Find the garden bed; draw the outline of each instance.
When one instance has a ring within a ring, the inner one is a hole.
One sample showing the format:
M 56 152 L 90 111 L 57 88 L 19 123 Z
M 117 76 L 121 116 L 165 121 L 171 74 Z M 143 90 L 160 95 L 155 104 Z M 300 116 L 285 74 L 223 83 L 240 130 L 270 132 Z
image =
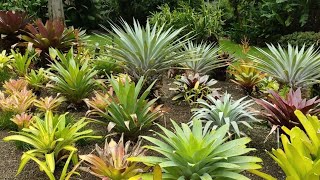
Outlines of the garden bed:
M 3 142 L 2 139 L 10 134 L 8 131 L 2 130 L 0 133 L 0 147 L 1 151 L 0 156 L 0 179 L 19 179 L 30 180 L 28 179 L 46 180 L 47 178 L 45 174 L 41 172 L 36 164 L 32 162 L 27 164 L 24 171 L 22 173 L 15 177 L 16 171 L 20 163 L 20 158 L 23 151 L 17 149 L 14 143 Z M 262 122 L 261 124 L 253 123 L 253 129 L 247 131 L 248 136 L 252 139 L 249 146 L 256 149 L 256 151 L 250 153 L 250 155 L 259 157 L 263 159 L 262 168 L 263 172 L 267 173 L 280 180 L 285 178 L 283 172 L 270 156 L 268 155 L 266 151 L 271 151 L 272 148 L 277 148 L 276 135 L 271 135 L 267 142 L 263 143 L 270 130 L 270 128 L 266 126 L 266 124 Z M 172 79 L 165 78 L 163 82 L 163 86 L 161 90 L 163 93 L 161 100 L 164 105 L 164 109 L 167 111 L 164 116 L 164 119 L 161 119 L 157 122 L 164 126 L 171 127 L 170 118 L 178 122 L 189 122 L 192 115 L 190 111 L 191 109 L 189 105 L 183 102 L 172 101 L 171 99 L 173 94 L 169 91 L 169 87 L 172 87 Z M 234 99 L 237 99 L 245 96 L 244 91 L 232 82 L 219 82 L 215 85 L 222 88 L 221 93 L 226 91 L 231 94 Z M 79 146 L 79 154 L 91 153 L 95 146 L 95 142 L 90 142 Z M 87 180 L 100 179 L 82 172 L 80 177 L 76 177 L 73 179 L 80 179 Z M 262 179 L 247 172 L 243 173 L 251 179 L 255 180 Z M 103 130 L 104 127 L 92 125 L 94 130 L 99 131 Z M 261 110 L 259 105 L 255 105 L 254 109 Z M 145 134 L 152 134 L 149 132 L 145 132 Z M 98 144 L 103 145 L 103 141 Z

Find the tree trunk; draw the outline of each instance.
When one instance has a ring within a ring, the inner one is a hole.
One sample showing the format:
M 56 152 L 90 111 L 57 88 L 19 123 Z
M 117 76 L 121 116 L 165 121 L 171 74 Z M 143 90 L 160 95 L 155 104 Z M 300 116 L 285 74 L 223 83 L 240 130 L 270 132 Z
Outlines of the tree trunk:
M 65 22 L 65 18 L 64 13 L 63 4 L 62 0 L 48 0 L 48 11 L 49 19 L 51 20 L 58 19 L 63 21 L 64 22 Z

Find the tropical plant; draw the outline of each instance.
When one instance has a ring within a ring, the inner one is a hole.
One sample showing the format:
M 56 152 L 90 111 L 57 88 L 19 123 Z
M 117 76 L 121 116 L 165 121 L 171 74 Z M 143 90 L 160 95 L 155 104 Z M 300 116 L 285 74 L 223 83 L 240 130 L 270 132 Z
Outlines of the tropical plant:
M 186 55 L 192 61 L 189 61 L 181 63 L 182 66 L 187 69 L 192 71 L 194 74 L 198 73 L 201 75 L 205 75 L 209 73 L 211 71 L 217 68 L 221 67 L 226 66 L 226 64 L 224 60 L 219 60 L 218 57 L 217 59 L 220 48 L 215 46 L 215 44 L 208 44 L 201 42 L 203 43 L 196 44 L 191 41 L 187 41 L 189 42 L 184 46 L 184 51 L 186 51 Z
M 23 112 L 22 114 L 18 114 L 12 118 L 11 117 L 11 121 L 15 123 L 18 127 L 18 129 L 29 128 L 30 125 L 32 121 L 32 116 L 31 114 L 27 114 Z
M 30 73 L 26 74 L 25 77 L 25 78 L 29 85 L 33 87 L 33 89 L 37 90 L 41 87 L 48 81 L 47 76 L 47 71 L 43 68 L 41 68 L 37 70 L 31 70 Z
M 247 62 L 243 60 L 239 62 L 241 64 L 231 65 L 232 69 L 229 72 L 230 74 L 234 76 L 234 80 L 231 80 L 235 83 L 239 85 L 243 89 L 250 95 L 251 95 L 254 89 L 257 91 L 258 91 L 257 87 L 258 85 L 266 75 L 260 71 L 255 68 L 253 63 Z
M 83 36 L 85 32 L 72 28 L 66 28 L 63 22 L 59 20 L 48 20 L 44 25 L 43 22 L 39 19 L 35 21 L 35 26 L 29 23 L 26 27 L 27 31 L 27 35 L 22 35 L 21 38 L 26 42 L 21 45 L 26 45 L 27 47 L 28 43 L 32 43 L 34 48 L 39 49 L 43 51 L 48 52 L 50 47 L 58 49 L 62 51 L 68 50 L 73 46 L 77 45 Z
M 57 109 L 66 99 L 63 97 L 59 97 L 59 93 L 56 97 L 51 96 L 43 98 L 41 96 L 40 100 L 35 100 L 34 103 L 35 106 L 39 108 L 37 109 L 43 112 L 52 111 L 53 111 Z
M 218 82 L 213 79 L 209 80 L 209 76 L 207 75 L 201 76 L 198 74 L 191 74 L 187 75 L 183 75 L 173 83 L 177 85 L 177 87 L 175 88 L 170 88 L 169 90 L 175 91 L 176 93 L 172 100 L 177 100 L 184 97 L 184 101 L 191 105 L 193 102 L 197 101 L 197 99 L 201 98 L 205 98 L 208 94 L 212 94 L 215 96 L 219 96 L 219 94 L 216 89 L 212 87 L 212 86 Z
M 183 60 L 186 61 L 182 57 L 182 53 L 177 51 L 182 48 L 183 44 L 180 39 L 176 38 L 182 29 L 175 30 L 173 31 L 172 29 L 164 30 L 163 26 L 158 29 L 157 25 L 151 27 L 148 21 L 145 28 L 140 25 L 139 22 L 134 20 L 133 29 L 126 21 L 122 21 L 122 28 L 115 25 L 112 25 L 114 40 L 114 46 L 109 46 L 108 48 L 110 51 L 110 56 L 121 63 L 123 63 L 124 67 L 127 71 L 131 75 L 136 79 L 138 79 L 142 76 L 159 76 L 159 72 L 168 69 L 172 66 Z
M 253 100 L 244 100 L 248 97 L 243 97 L 237 100 L 232 100 L 231 95 L 226 92 L 219 100 L 209 95 L 207 97 L 208 102 L 200 98 L 197 102 L 201 108 L 196 108 L 191 110 L 195 113 L 192 118 L 199 119 L 206 121 L 213 122 L 211 124 L 219 127 L 228 124 L 230 127 L 230 134 L 232 133 L 238 136 L 245 135 L 245 133 L 240 129 L 239 124 L 241 124 L 249 128 L 252 128 L 248 122 L 256 122 L 260 121 L 254 116 L 258 114 L 249 107 L 253 105 Z
M 228 141 L 226 135 L 229 128 L 228 124 L 224 125 L 216 130 L 210 128 L 211 122 L 206 123 L 203 127 L 201 120 L 193 120 L 193 127 L 191 128 L 186 124 L 182 123 L 180 128 L 173 120 L 174 132 L 171 131 L 159 125 L 158 126 L 164 133 L 155 132 L 160 136 L 162 140 L 159 140 L 153 137 L 143 136 L 143 138 L 155 145 L 148 145 L 144 147 L 161 154 L 163 157 L 145 156 L 147 157 L 132 157 L 128 159 L 132 161 L 142 162 L 150 164 L 159 164 L 164 171 L 163 178 L 168 180 L 187 179 L 248 179 L 244 175 L 240 174 L 242 171 L 261 168 L 261 166 L 255 163 L 263 161 L 260 158 L 244 155 L 253 150 L 252 148 L 247 148 L 246 144 L 252 141 L 247 137 Z
M 4 69 L 2 68 L 9 67 L 11 68 L 10 64 L 13 58 L 12 55 L 8 55 L 6 54 L 6 50 L 3 50 L 0 55 L 0 71 L 1 71 Z
M 16 11 L 0 11 L 0 34 L 9 35 L 14 35 L 18 33 L 19 31 L 23 30 L 29 21 L 28 17 L 26 12 Z
M 6 89 L 4 91 L 0 91 L 0 109 L 3 111 L 8 112 L 12 112 L 16 114 L 20 114 L 27 111 L 32 106 L 34 101 L 36 98 L 32 91 L 27 89 L 27 83 L 23 80 L 9 80 L 11 81 L 5 83 L 3 87 Z
M 57 61 L 51 65 L 51 70 L 49 73 L 49 78 L 51 82 L 48 86 L 54 90 L 67 98 L 67 100 L 73 103 L 79 103 L 91 93 L 95 89 L 93 88 L 97 85 L 97 81 L 93 78 L 98 72 L 89 66 L 89 60 L 87 59 L 80 61 L 78 56 L 74 56 L 72 47 L 70 51 L 65 55 L 58 51 L 54 51 L 56 55 L 57 55 L 61 62 Z
M 93 93 L 96 95 L 90 99 L 84 99 L 85 102 L 89 108 L 92 108 L 92 110 L 88 111 L 88 114 L 95 114 L 105 110 L 112 100 L 113 93 L 113 89 L 111 87 L 107 93 L 102 93 L 97 91 Z
M 30 52 L 31 51 L 27 50 L 26 51 L 23 56 L 20 52 L 14 52 L 16 51 L 12 50 L 11 51 L 13 57 L 12 66 L 14 70 L 19 74 L 17 75 L 24 77 L 28 72 L 29 67 L 32 61 L 36 56 L 38 54 Z
M 319 47 L 320 33 L 318 32 L 312 32 L 308 31 L 310 32 L 295 32 L 291 34 L 286 35 L 281 37 L 278 42 L 282 47 L 286 47 L 288 44 L 288 43 L 294 46 L 298 46 L 302 47 L 304 44 L 307 48 L 313 46 L 311 45 L 315 45 L 315 47 Z
M 109 104 L 106 109 L 102 110 L 98 109 L 97 107 L 93 107 L 96 112 L 101 116 L 105 118 L 108 122 L 108 130 L 114 129 L 118 132 L 123 133 L 127 137 L 136 138 L 139 134 L 142 131 L 149 128 L 152 125 L 153 121 L 157 120 L 162 114 L 160 110 L 161 106 L 153 107 L 157 99 L 153 99 L 149 101 L 146 99 L 151 89 L 155 82 L 153 82 L 143 93 L 141 90 L 143 85 L 144 77 L 140 78 L 137 84 L 133 82 L 129 82 L 128 78 L 125 82 L 116 80 L 112 75 L 109 79 L 111 86 L 114 91 L 114 96 L 112 97 L 110 96 L 103 99 Z M 109 98 L 111 98 L 111 102 L 107 102 Z
M 48 167 L 48 170 L 42 169 L 48 174 L 47 170 L 52 173 L 56 172 L 55 171 L 56 163 L 68 157 L 68 151 L 72 154 L 73 151 L 74 153 L 72 157 L 74 165 L 78 161 L 76 153 L 77 149 L 75 146 L 76 142 L 82 139 L 89 138 L 101 138 L 98 136 L 92 136 L 91 133 L 94 132 L 90 129 L 80 131 L 90 122 L 83 118 L 80 120 L 73 124 L 66 124 L 66 114 L 58 116 L 54 116 L 52 112 L 48 111 L 45 115 L 44 120 L 37 116 L 34 116 L 34 119 L 29 128 L 25 128 L 18 132 L 14 135 L 8 136 L 3 139 L 5 141 L 20 141 L 29 144 L 32 148 L 23 154 L 21 158 L 21 162 L 17 174 L 21 173 L 26 164 L 31 160 L 33 160 L 38 163 L 41 169 L 43 168 L 42 164 L 44 164 Z M 46 161 L 40 164 L 38 159 Z
M 5 93 L 10 94 L 8 95 L 12 95 L 16 92 L 21 91 L 26 87 L 28 86 L 27 80 L 26 82 L 24 79 L 16 79 L 18 80 L 12 79 L 10 79 L 4 83 L 3 87 L 5 91 Z
M 93 154 L 83 155 L 78 156 L 89 166 L 87 167 L 82 167 L 81 169 L 92 174 L 97 177 L 103 179 L 122 180 L 126 179 L 130 179 L 136 176 L 136 177 L 147 170 L 147 168 L 139 163 L 133 162 L 126 160 L 131 157 L 135 157 L 144 156 L 145 150 L 140 147 L 141 141 L 137 142 L 135 146 L 131 147 L 131 143 L 132 142 L 128 141 L 124 144 L 123 135 L 117 144 L 112 138 L 109 143 L 107 138 L 103 149 L 96 145 L 95 149 L 98 155 L 98 156 Z
M 272 77 L 271 76 L 267 77 L 267 76 L 265 77 L 261 80 L 257 86 L 259 90 L 260 91 L 267 94 L 268 90 L 278 91 L 280 87 L 279 88 L 279 83 Z
M 320 123 L 317 117 L 308 115 L 306 117 L 302 111 L 296 110 L 295 114 L 304 128 L 304 131 L 298 127 L 293 127 L 291 130 L 283 126 L 282 129 L 286 134 L 282 134 L 281 138 L 283 146 L 283 150 L 281 149 L 272 149 L 272 155 L 270 152 L 271 157 L 275 160 L 287 176 L 286 180 L 287 179 L 295 179 L 299 180 L 308 179 L 319 179 L 320 174 L 319 171 L 319 166 L 320 138 L 319 131 L 320 127 Z
M 299 110 L 305 114 L 318 115 L 319 111 L 316 107 L 320 104 L 320 100 L 316 97 L 310 99 L 306 99 L 302 98 L 301 90 L 299 87 L 295 92 L 292 88 L 288 93 L 285 98 L 281 97 L 277 92 L 270 90 L 269 92 L 271 96 L 268 101 L 263 99 L 255 99 L 256 103 L 262 106 L 267 112 L 261 111 L 261 114 L 265 116 L 269 122 L 273 125 L 272 132 L 277 128 L 275 127 L 280 127 L 284 126 L 290 129 L 297 126 L 302 129 L 304 129 L 297 117 L 294 113 L 295 110 Z
M 153 14 L 150 18 L 151 24 L 156 25 L 154 24 L 164 25 L 164 29 L 168 29 L 172 27 L 177 28 L 184 28 L 181 33 L 182 36 L 185 35 L 193 38 L 196 42 L 200 42 L 205 41 L 212 43 L 218 43 L 219 37 L 222 33 L 222 26 L 223 22 L 222 18 L 223 14 L 222 10 L 217 2 L 212 2 L 210 3 L 202 3 L 198 9 L 193 8 L 186 4 L 180 3 L 179 7 L 174 9 L 166 5 L 160 7 L 160 11 Z
M 320 74 L 317 70 L 320 66 L 320 55 L 313 45 L 306 50 L 304 45 L 300 50 L 297 46 L 293 47 L 289 44 L 287 50 L 283 49 L 279 44 L 277 49 L 274 45 L 266 44 L 271 52 L 269 53 L 259 48 L 257 48 L 263 55 L 263 57 L 257 57 L 250 55 L 248 56 L 252 59 L 257 63 L 257 69 L 261 70 L 271 76 L 275 77 L 280 82 L 288 85 L 295 88 L 312 84 L 314 84 L 320 76 Z

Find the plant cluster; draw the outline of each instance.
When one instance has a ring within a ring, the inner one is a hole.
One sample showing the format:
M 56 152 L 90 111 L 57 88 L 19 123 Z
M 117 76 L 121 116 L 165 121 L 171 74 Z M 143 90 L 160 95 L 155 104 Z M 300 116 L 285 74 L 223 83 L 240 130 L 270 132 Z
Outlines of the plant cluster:
M 182 98 L 185 101 L 190 105 L 195 102 L 200 98 L 206 98 L 206 96 L 211 94 L 215 97 L 219 96 L 218 89 L 213 87 L 217 82 L 217 81 L 213 79 L 209 79 L 209 75 L 200 76 L 198 73 L 196 74 L 183 75 L 173 83 L 178 87 L 174 88 L 170 88 L 170 90 L 175 92 L 176 94 L 173 98 L 172 100 L 177 100 Z
M 238 137 L 246 134 L 240 129 L 239 125 L 241 124 L 248 128 L 252 128 L 249 122 L 256 122 L 260 121 L 254 116 L 258 114 L 249 107 L 253 105 L 253 100 L 244 100 L 248 97 L 239 98 L 241 99 L 235 101 L 231 99 L 231 95 L 226 92 L 223 96 L 217 99 L 214 97 L 209 95 L 205 98 L 210 102 L 208 102 L 202 99 L 198 99 L 197 104 L 199 104 L 200 108 L 196 108 L 192 110 L 194 112 L 193 119 L 200 119 L 212 123 L 212 125 L 220 127 L 226 124 L 228 124 L 230 127 L 229 135 L 234 134 Z
M 287 94 L 285 98 L 281 97 L 277 92 L 270 90 L 269 92 L 271 96 L 268 100 L 260 99 L 255 99 L 256 103 L 260 104 L 268 112 L 261 112 L 273 126 L 280 127 L 284 126 L 287 128 L 291 129 L 295 127 L 300 127 L 298 128 L 304 129 L 298 118 L 294 112 L 298 110 L 305 114 L 318 115 L 319 111 L 316 107 L 319 105 L 320 101 L 317 97 L 310 99 L 303 99 L 300 87 L 296 90 L 290 89 L 289 93 Z M 271 129 L 275 130 L 274 128 Z
M 183 28 L 181 35 L 192 37 L 198 42 L 207 41 L 213 43 L 218 43 L 218 41 L 222 31 L 222 26 L 223 22 L 222 17 L 222 9 L 219 8 L 219 6 L 213 3 L 204 3 L 198 8 L 194 8 L 186 4 L 181 4 L 179 8 L 173 9 L 168 6 L 170 5 L 165 5 L 160 8 L 161 11 L 153 14 L 150 19 L 152 25 L 157 25 L 155 24 L 164 25 L 165 30 L 173 27 L 177 29 L 179 28 Z

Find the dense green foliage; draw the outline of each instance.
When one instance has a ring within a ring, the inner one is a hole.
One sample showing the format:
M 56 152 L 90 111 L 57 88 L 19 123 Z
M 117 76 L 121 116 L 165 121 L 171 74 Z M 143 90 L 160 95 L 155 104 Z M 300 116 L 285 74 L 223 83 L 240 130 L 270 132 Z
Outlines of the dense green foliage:
M 161 11 L 152 15 L 150 19 L 151 24 L 156 24 L 157 22 L 160 26 L 163 25 L 165 29 L 174 28 L 176 29 L 183 28 L 183 30 L 180 35 L 187 35 L 188 37 L 192 37 L 199 42 L 204 41 L 208 41 L 212 43 L 218 43 L 219 35 L 221 35 L 222 29 L 222 11 L 217 4 L 205 3 L 200 8 L 196 9 L 184 4 L 179 7 L 180 8 L 174 9 L 171 8 L 167 5 L 161 7 Z
M 288 43 L 294 46 L 298 46 L 302 47 L 304 45 L 307 47 L 312 47 L 310 46 L 315 45 L 315 47 L 320 47 L 319 45 L 320 37 L 320 33 L 318 32 L 296 32 L 294 33 L 282 36 L 278 42 L 280 45 L 284 47 L 288 45 Z

